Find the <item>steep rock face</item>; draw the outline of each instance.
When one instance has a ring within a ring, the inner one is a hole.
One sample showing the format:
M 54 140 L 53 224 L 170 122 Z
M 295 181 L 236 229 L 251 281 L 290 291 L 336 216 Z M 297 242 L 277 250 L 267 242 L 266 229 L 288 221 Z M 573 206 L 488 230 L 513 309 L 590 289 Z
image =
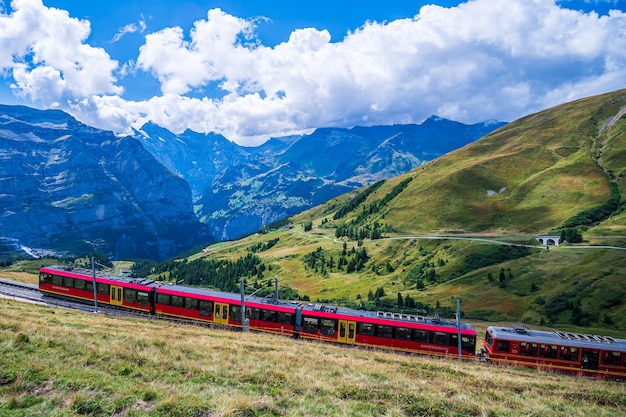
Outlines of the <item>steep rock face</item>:
M 248 148 L 241 147 L 218 134 L 213 133 L 203 134 L 187 130 L 181 134 L 177 135 L 153 123 L 147 123 L 140 130 L 136 131 L 135 137 L 142 142 L 143 146 L 156 157 L 166 167 L 183 178 L 190 184 L 194 197 L 197 199 L 208 183 L 223 171 L 234 165 L 244 163 L 252 157 Z
M 205 225 L 201 224 L 194 215 L 189 185 L 164 167 L 136 140 L 130 137 L 118 138 L 111 133 L 87 127 L 61 111 L 40 111 L 18 106 L 0 106 L 0 238 L 6 247 L 31 254 L 64 253 L 76 254 L 96 249 L 104 252 L 114 258 L 141 258 L 166 259 L 192 247 L 212 240 Z

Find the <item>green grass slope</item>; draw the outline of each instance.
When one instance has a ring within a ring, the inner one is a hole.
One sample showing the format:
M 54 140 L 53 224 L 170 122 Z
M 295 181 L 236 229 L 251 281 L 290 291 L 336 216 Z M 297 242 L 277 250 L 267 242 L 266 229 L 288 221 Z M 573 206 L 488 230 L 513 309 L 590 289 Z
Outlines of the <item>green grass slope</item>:
M 611 196 L 609 181 L 616 181 L 623 195 L 625 190 L 624 173 L 626 166 L 626 136 L 623 117 L 609 128 L 600 129 L 610 117 L 615 116 L 626 104 L 626 89 L 613 93 L 589 98 L 552 108 L 516 121 L 464 148 L 446 155 L 410 174 L 415 177 L 402 196 L 389 206 L 385 219 L 397 229 L 406 232 L 429 231 L 452 231 L 477 232 L 502 230 L 514 233 L 541 233 L 559 227 L 564 221 L 582 211 L 605 203 Z M 624 215 L 611 221 L 613 233 L 625 234 Z
M 152 321 L 124 319 L 100 314 L 96 315 L 0 299 L 0 416 L 360 416 L 623 416 L 626 411 L 626 399 L 623 386 L 614 382 L 596 381 L 520 368 L 495 368 L 484 363 L 462 362 L 343 347 L 320 343 L 299 341 L 275 335 L 236 332 Z

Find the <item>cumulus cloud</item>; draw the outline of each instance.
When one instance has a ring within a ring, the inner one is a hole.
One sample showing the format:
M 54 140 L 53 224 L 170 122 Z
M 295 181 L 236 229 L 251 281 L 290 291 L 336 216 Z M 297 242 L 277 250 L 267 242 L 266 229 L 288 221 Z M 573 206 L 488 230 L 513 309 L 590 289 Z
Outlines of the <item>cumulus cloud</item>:
M 120 94 L 124 91 L 118 86 L 112 72 L 117 68 L 117 61 L 111 60 L 105 50 L 92 47 L 85 43 L 90 31 L 90 22 L 73 18 L 64 10 L 45 7 L 40 0 L 14 0 L 11 4 L 13 10 L 11 14 L 0 14 L 0 70 L 5 73 L 10 73 L 14 81 L 11 86 L 16 94 L 49 105 L 54 105 L 69 98 L 86 96 L 96 94 Z
M 0 15 L 0 25 L 21 26 L 15 31 L 0 31 L 0 65 L 13 71 L 16 92 L 51 103 L 67 95 L 74 116 L 97 126 L 122 132 L 149 119 L 177 133 L 187 128 L 201 132 L 216 131 L 240 143 L 254 144 L 270 136 L 300 132 L 323 126 L 345 126 L 419 122 L 433 114 L 466 122 L 475 122 L 489 119 L 510 120 L 572 99 L 625 87 L 626 71 L 626 15 L 618 10 L 602 16 L 566 9 L 546 0 L 471 0 L 456 7 L 424 6 L 413 17 L 387 22 L 367 22 L 338 42 L 331 42 L 330 32 L 313 28 L 296 28 L 287 40 L 272 47 L 263 45 L 256 36 L 259 19 L 242 19 L 218 9 L 209 10 L 205 19 L 197 20 L 188 34 L 181 27 L 169 27 L 147 34 L 136 59 L 120 68 L 103 50 L 85 45 L 89 23 L 70 18 L 65 11 L 44 8 L 38 0 L 15 0 L 15 12 L 9 16 Z M 139 72 L 148 74 L 158 81 L 161 91 L 143 100 L 125 100 L 112 74 L 123 76 Z M 74 25 L 72 30 L 48 32 L 35 25 L 35 11 L 40 19 Z M 45 53 L 42 46 L 46 36 L 55 40 L 60 57 Z M 68 79 L 80 73 L 87 81 L 69 85 Z M 126 28 L 118 33 L 123 35 L 139 28 Z M 7 38 L 6 32 L 20 34 Z M 30 52 L 32 60 L 24 59 Z

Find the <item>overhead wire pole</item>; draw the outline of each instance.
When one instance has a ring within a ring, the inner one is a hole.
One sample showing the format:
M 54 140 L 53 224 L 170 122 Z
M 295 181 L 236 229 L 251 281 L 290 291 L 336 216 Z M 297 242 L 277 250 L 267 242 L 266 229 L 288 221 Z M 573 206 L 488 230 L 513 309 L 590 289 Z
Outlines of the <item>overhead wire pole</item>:
M 94 304 L 94 313 L 98 313 L 97 298 L 97 285 L 96 280 L 95 263 L 95 259 L 93 255 L 91 258 L 92 269 L 93 283 Z
M 241 279 L 240 283 L 241 299 L 241 316 L 242 328 L 242 332 L 246 332 L 250 329 L 249 328 L 246 318 L 245 301 L 245 284 L 244 279 Z
M 457 314 L 456 312 L 457 320 L 457 329 L 458 333 L 457 338 L 458 346 L 458 358 L 461 362 L 462 358 L 462 349 L 461 328 L 461 320 L 460 303 L 460 299 L 456 299 L 457 307 Z

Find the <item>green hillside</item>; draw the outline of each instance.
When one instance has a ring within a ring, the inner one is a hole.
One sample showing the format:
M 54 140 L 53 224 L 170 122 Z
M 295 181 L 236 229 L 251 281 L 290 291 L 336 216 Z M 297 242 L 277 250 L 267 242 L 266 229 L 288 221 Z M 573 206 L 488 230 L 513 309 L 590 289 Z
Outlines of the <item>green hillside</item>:
M 626 216 L 622 196 L 626 195 L 626 117 L 621 117 L 626 108 L 626 89 L 555 107 L 516 121 L 475 142 L 402 176 L 342 196 L 239 241 L 220 243 L 184 261 L 156 267 L 154 276 L 233 290 L 241 276 L 251 285 L 270 292 L 273 278 L 278 278 L 284 296 L 335 303 L 360 308 L 387 310 L 403 308 L 450 314 L 457 298 L 461 299 L 465 317 L 492 320 L 508 320 L 565 327 L 572 325 L 626 331 Z M 540 234 L 562 235 L 571 241 L 558 247 L 542 248 L 534 237 Z

